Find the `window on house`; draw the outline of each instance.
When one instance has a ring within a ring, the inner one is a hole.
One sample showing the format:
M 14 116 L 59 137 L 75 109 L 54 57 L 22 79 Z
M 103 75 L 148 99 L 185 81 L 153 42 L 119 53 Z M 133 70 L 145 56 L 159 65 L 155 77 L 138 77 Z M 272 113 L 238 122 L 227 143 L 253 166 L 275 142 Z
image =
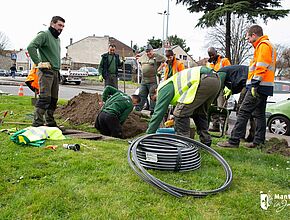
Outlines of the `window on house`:
M 187 56 L 185 55 L 183 55 L 183 60 L 187 60 Z
M 179 55 L 179 59 L 182 59 L 182 55 Z

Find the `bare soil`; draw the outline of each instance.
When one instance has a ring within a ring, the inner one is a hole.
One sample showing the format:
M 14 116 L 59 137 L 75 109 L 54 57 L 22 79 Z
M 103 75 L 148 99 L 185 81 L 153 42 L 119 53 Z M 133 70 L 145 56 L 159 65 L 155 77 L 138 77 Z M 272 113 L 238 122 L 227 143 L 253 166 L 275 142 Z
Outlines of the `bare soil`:
M 68 101 L 67 105 L 60 107 L 56 110 L 56 116 L 65 119 L 69 118 L 70 123 L 77 125 L 83 124 L 87 123 L 91 125 L 94 125 L 96 118 L 100 111 L 99 102 L 101 100 L 101 96 L 97 93 L 91 93 L 83 92 Z M 146 131 L 148 124 L 144 118 L 144 114 L 137 113 L 133 111 L 129 116 L 123 125 L 122 128 L 124 138 L 130 138 L 140 134 Z
M 283 155 L 289 157 L 290 155 L 290 148 L 286 139 L 280 138 L 282 139 L 274 138 L 270 138 L 265 144 L 265 146 L 263 146 L 262 151 L 270 154 L 275 153 Z

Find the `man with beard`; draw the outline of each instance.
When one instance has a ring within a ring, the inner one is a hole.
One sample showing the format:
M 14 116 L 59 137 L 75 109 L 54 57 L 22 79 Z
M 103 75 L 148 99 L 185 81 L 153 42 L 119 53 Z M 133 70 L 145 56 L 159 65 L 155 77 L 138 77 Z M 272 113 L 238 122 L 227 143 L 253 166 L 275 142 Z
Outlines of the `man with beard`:
M 54 119 L 54 112 L 56 108 L 58 99 L 59 83 L 59 72 L 61 64 L 61 57 L 60 59 L 61 52 L 60 41 L 59 36 L 63 30 L 65 21 L 61 16 L 55 16 L 51 18 L 50 26 L 47 31 L 43 31 L 39 32 L 29 45 L 27 49 L 32 60 L 36 65 L 38 69 L 39 87 L 39 98 L 36 103 L 35 107 L 34 120 L 32 126 L 37 127 L 41 126 L 46 125 L 50 127 L 56 127 L 57 125 Z

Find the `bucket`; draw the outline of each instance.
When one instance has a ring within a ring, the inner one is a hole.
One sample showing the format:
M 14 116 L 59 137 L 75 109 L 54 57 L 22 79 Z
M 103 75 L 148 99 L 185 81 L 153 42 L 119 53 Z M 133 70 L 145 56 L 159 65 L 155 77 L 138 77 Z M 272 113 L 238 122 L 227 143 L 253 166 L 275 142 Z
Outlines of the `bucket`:
M 175 134 L 175 132 L 174 128 L 160 128 L 158 129 L 157 129 L 156 133 L 162 133 Z

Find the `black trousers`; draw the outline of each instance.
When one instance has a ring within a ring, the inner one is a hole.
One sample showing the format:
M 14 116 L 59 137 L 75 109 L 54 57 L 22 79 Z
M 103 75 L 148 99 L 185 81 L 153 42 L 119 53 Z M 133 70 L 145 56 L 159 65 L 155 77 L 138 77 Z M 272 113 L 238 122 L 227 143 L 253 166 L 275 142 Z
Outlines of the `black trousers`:
M 261 144 L 264 143 L 265 139 L 266 127 L 266 119 L 265 112 L 267 100 L 267 96 L 261 94 L 260 93 L 258 97 L 253 97 L 250 90 L 247 90 L 245 97 L 242 103 L 238 113 L 237 120 L 231 134 L 231 136 L 229 140 L 229 143 L 234 144 L 239 144 L 240 140 L 240 138 L 243 138 L 245 134 L 246 126 L 248 121 L 252 115 L 253 113 L 256 120 L 256 125 L 255 134 L 254 138 L 253 143 L 257 144 Z
M 115 115 L 105 112 L 100 112 L 95 122 L 95 128 L 100 131 L 100 133 L 104 135 L 109 136 L 120 138 L 122 138 L 122 128 L 119 119 Z

